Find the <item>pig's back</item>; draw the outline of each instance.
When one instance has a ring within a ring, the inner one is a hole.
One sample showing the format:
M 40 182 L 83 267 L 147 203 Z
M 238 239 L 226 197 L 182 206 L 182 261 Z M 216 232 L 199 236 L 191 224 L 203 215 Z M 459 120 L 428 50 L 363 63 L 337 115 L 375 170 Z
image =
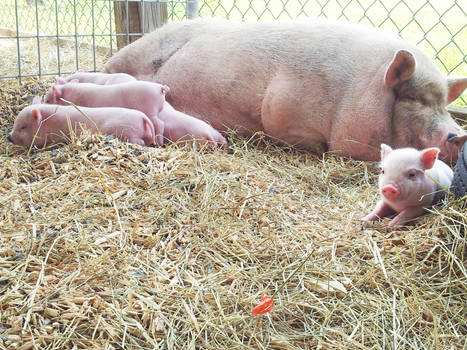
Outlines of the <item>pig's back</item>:
M 381 66 L 390 62 L 394 53 L 394 47 L 400 47 L 403 41 L 382 31 L 376 31 L 379 35 L 362 26 L 320 21 L 310 22 L 249 23 L 228 25 L 223 21 L 192 22 L 193 27 L 200 23 L 205 23 L 204 30 L 191 38 L 169 57 L 164 55 L 165 50 L 152 52 L 152 69 L 156 70 L 150 80 L 168 85 L 172 89 L 166 99 L 177 108 L 208 121 L 216 128 L 234 128 L 239 125 L 251 130 L 262 130 L 261 113 L 263 98 L 270 83 L 278 72 L 288 76 L 290 80 L 296 82 L 289 92 L 291 100 L 296 100 L 308 111 L 314 111 L 316 119 L 323 120 L 321 127 L 329 137 L 331 119 L 326 117 L 338 114 L 337 108 L 345 98 L 355 99 L 355 84 L 367 84 Z M 147 69 L 135 76 L 139 79 L 147 79 Z M 218 115 L 224 115 L 222 121 L 231 125 L 220 125 Z

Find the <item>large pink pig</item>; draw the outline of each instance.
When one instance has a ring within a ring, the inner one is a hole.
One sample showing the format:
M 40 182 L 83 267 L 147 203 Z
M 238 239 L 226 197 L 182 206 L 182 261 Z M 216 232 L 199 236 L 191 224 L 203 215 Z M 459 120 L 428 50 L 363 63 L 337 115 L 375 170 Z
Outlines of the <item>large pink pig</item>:
M 445 192 L 451 185 L 453 174 L 451 168 L 437 158 L 439 152 L 439 148 L 429 148 L 419 151 L 413 148 L 403 148 L 394 150 L 389 146 L 381 144 L 381 173 L 379 177 L 379 190 L 381 198 L 373 211 L 361 220 L 366 221 L 374 221 L 393 214 L 399 213 L 389 224 L 389 226 L 402 225 L 423 213 L 425 209 L 435 203 L 444 196 Z
M 47 104 L 40 104 L 40 99 L 36 97 L 32 105 L 25 108 L 18 115 L 14 123 L 13 129 L 7 139 L 14 144 L 27 147 L 32 146 L 40 147 L 47 145 L 68 142 L 70 134 L 70 124 L 75 135 L 79 135 L 82 130 L 81 124 L 94 133 L 98 131 L 106 135 L 113 135 L 122 140 L 141 145 L 151 145 L 155 143 L 155 134 L 153 125 L 143 112 L 130 109 L 109 107 L 101 108 L 78 107 L 85 115 L 72 106 L 63 106 Z
M 160 120 L 158 116 L 163 107 L 165 100 L 165 95 L 169 87 L 160 84 L 143 81 L 133 81 L 131 82 L 112 85 L 100 85 L 88 83 L 69 83 L 62 85 L 53 85 L 50 89 L 46 97 L 46 103 L 55 104 L 67 105 L 67 101 L 71 102 L 79 106 L 94 107 L 120 107 L 134 109 L 141 111 L 153 122 L 156 133 L 156 140 L 159 145 L 163 144 L 164 123 Z
M 111 73 L 124 72 L 142 80 L 156 81 L 170 86 L 171 92 L 167 99 L 174 107 L 208 122 L 219 131 L 228 128 L 238 129 L 248 134 L 261 130 L 279 140 L 318 152 L 331 151 L 362 160 L 377 160 L 379 145 L 385 143 L 395 147 L 413 146 L 417 148 L 440 147 L 442 159 L 457 159 L 458 149 L 455 136 L 466 133 L 451 117 L 444 107 L 457 98 L 467 86 L 467 78 L 446 78 L 428 57 L 415 46 L 386 31 L 355 24 L 322 20 L 263 23 L 244 23 L 210 19 L 201 19 L 167 25 L 147 35 L 121 50 L 108 61 L 104 71 Z
M 123 73 L 110 74 L 99 72 L 89 72 L 79 71 L 68 76 L 63 78 L 61 77 L 57 78 L 57 84 L 65 84 L 74 81 L 82 83 L 92 83 L 102 85 L 109 85 L 129 82 L 137 80 L 135 78 L 127 74 Z

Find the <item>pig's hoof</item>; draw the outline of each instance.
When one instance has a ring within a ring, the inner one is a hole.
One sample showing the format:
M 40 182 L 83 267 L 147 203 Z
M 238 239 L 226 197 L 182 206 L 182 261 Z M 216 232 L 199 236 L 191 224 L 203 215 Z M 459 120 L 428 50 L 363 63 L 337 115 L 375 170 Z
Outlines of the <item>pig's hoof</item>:
M 466 142 L 460 152 L 457 162 L 452 182 L 451 191 L 455 194 L 456 198 L 461 198 L 467 195 L 467 144 Z

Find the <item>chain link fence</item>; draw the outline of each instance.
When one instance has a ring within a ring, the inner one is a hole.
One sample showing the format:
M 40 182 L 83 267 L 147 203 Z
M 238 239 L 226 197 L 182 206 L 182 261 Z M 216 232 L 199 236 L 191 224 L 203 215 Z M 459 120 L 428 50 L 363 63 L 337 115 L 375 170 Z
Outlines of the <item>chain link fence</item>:
M 0 70 L 0 78 L 22 78 L 28 76 L 38 76 L 64 74 L 80 69 L 98 71 L 109 56 L 119 47 L 138 38 L 142 34 L 155 28 L 147 25 L 156 17 L 162 22 L 178 21 L 198 15 L 202 17 L 219 17 L 245 21 L 268 21 L 284 19 L 324 17 L 365 23 L 372 26 L 385 28 L 396 32 L 409 41 L 416 44 L 431 57 L 444 72 L 455 75 L 467 75 L 467 1 L 443 0 L 278 0 L 195 0 L 174 1 L 152 0 L 2 0 L 0 11 L 0 48 L 2 55 Z M 139 23 L 136 30 L 131 22 L 136 16 Z M 467 99 L 464 93 L 461 103 L 466 104 Z

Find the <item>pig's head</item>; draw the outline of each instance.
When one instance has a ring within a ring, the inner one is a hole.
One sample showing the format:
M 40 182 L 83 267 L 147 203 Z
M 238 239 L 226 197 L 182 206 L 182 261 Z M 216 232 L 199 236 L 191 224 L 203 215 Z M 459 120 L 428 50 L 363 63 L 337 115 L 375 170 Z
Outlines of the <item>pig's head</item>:
M 15 121 L 12 132 L 8 135 L 7 140 L 16 145 L 27 147 L 32 146 L 42 147 L 44 144 L 43 140 L 38 134 L 43 118 L 39 107 L 40 99 L 37 95 L 33 101 L 33 105 L 26 107 L 20 112 Z
M 379 178 L 379 187 L 380 193 L 385 200 L 393 205 L 408 206 L 414 206 L 421 205 L 421 197 L 428 192 L 426 183 L 430 184 L 429 180 L 425 175 L 423 171 L 432 168 L 438 158 L 439 148 L 429 148 L 419 151 L 413 148 L 402 148 L 393 150 L 390 146 L 383 144 L 381 146 L 381 164 L 380 162 L 381 172 Z
M 415 49 L 413 53 L 406 50 L 400 50 L 396 52 L 385 73 L 385 85 L 393 90 L 395 98 L 393 113 L 393 145 L 397 147 L 404 147 L 411 146 L 420 149 L 431 147 L 439 147 L 441 160 L 456 161 L 460 148 L 465 140 L 463 136 L 467 134 L 452 118 L 446 109 L 446 105 L 454 101 L 467 87 L 467 77 L 450 77 L 446 79 L 427 56 Z

